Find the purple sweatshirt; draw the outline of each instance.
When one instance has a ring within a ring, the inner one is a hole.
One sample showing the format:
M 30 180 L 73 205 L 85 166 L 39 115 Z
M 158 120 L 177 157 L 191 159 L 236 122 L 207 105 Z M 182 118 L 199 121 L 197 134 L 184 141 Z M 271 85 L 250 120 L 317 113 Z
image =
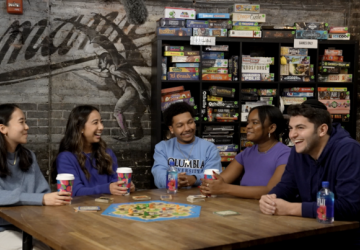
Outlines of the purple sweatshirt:
M 104 174 L 100 175 L 97 169 L 94 168 L 95 164 L 95 160 L 93 160 L 93 164 L 91 164 L 91 153 L 85 154 L 86 158 L 85 167 L 89 171 L 90 175 L 90 179 L 88 180 L 85 175 L 80 166 L 76 157 L 73 153 L 66 151 L 59 154 L 56 161 L 57 170 L 59 174 L 64 173 L 68 173 L 73 174 L 75 178 L 73 186 L 73 196 L 91 195 L 98 194 L 110 194 L 110 190 L 109 187 L 110 183 L 118 181 L 116 171 L 118 167 L 116 157 L 111 149 L 107 149 L 106 151 L 111 157 L 113 162 L 112 167 L 114 173 L 110 175 Z

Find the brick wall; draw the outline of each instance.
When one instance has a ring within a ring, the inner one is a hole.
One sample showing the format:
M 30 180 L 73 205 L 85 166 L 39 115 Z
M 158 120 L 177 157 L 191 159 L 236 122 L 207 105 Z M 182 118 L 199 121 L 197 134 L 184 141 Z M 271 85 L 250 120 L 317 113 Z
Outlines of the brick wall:
M 24 14 L 20 16 L 6 14 L 5 0 L 0 0 L 0 16 L 1 24 L 0 31 L 0 103 L 18 103 L 25 113 L 30 127 L 28 147 L 36 153 L 39 164 L 45 176 L 48 177 L 52 162 L 57 153 L 58 145 L 63 135 L 67 119 L 72 108 L 80 104 L 90 104 L 99 108 L 105 127 L 102 137 L 117 156 L 119 166 L 129 166 L 134 168 L 134 180 L 138 188 L 152 188 L 151 166 L 152 162 L 152 150 L 150 146 L 151 122 L 151 114 L 147 109 L 140 120 L 144 131 L 144 136 L 140 141 L 122 142 L 112 138 L 120 134 L 119 127 L 113 115 L 115 105 L 122 94 L 116 82 L 110 78 L 106 79 L 84 71 L 85 67 L 98 68 L 97 56 L 108 51 L 85 35 L 80 24 L 85 25 L 107 37 L 116 48 L 125 61 L 132 65 L 149 90 L 152 77 L 152 43 L 155 38 L 156 21 L 162 16 L 164 6 L 193 7 L 202 12 L 226 12 L 226 6 L 237 1 L 210 0 L 198 1 L 172 1 L 164 4 L 164 1 L 146 1 L 149 12 L 149 19 L 144 25 L 136 26 L 126 23 L 125 11 L 118 1 L 103 2 L 98 0 L 82 1 L 58 0 L 30 0 L 31 6 L 24 0 Z M 299 1 L 271 0 L 258 0 L 263 13 L 267 14 L 267 24 L 291 24 L 297 21 L 326 21 L 333 25 L 348 25 L 354 39 L 360 39 L 360 2 L 353 0 L 346 1 L 338 0 Z M 135 127 L 130 120 L 135 108 L 131 107 L 124 112 L 130 131 L 134 131 Z M 358 105 L 358 127 L 357 139 L 360 140 L 360 105 Z M 120 29 L 115 29 L 104 21 L 104 16 Z M 250 1 L 239 1 L 245 3 Z

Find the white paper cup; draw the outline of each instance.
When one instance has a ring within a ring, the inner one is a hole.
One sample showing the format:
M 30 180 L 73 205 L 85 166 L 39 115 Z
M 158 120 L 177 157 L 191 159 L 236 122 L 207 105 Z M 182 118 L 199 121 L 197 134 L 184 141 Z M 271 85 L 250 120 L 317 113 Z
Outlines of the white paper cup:
M 131 183 L 132 175 L 132 168 L 124 167 L 120 167 L 122 168 L 117 168 L 117 173 L 119 182 L 120 181 L 124 181 L 124 184 L 118 185 L 121 187 L 126 187 L 128 188 L 127 193 L 128 195 L 130 192 Z
M 59 193 L 64 192 L 70 192 L 72 197 L 73 194 L 73 189 L 72 191 L 73 186 L 73 182 L 75 178 L 73 174 L 58 174 L 56 178 L 57 182 L 57 190 Z

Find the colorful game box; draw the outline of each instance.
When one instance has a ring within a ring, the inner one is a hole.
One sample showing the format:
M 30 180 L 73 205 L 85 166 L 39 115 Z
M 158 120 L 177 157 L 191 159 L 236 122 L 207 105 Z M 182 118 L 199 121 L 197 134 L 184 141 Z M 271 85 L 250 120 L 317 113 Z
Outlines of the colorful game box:
M 255 31 L 237 30 L 231 30 L 229 31 L 228 32 L 228 36 L 231 37 L 236 37 L 253 38 L 261 38 L 262 36 L 262 31 Z
M 294 97 L 314 97 L 314 93 L 312 92 L 283 92 L 282 96 L 283 94 L 283 96 Z
M 200 56 L 172 56 L 171 58 L 171 62 L 200 62 Z
M 352 74 L 330 74 L 326 75 L 318 75 L 318 81 L 321 82 L 352 82 Z
M 222 52 L 203 52 L 202 55 L 202 59 L 224 59 L 224 53 Z
M 274 57 L 252 57 L 248 55 L 243 55 L 242 58 L 242 63 L 245 64 L 263 64 L 274 65 Z
M 190 91 L 184 91 L 175 93 L 171 94 L 163 95 L 161 97 L 161 102 L 166 102 L 178 100 L 178 99 L 191 98 L 191 94 Z
M 228 67 L 228 59 L 205 59 L 203 60 L 202 61 L 202 66 L 203 68 L 218 67 Z
M 193 28 L 193 36 L 206 36 L 223 37 L 227 37 L 227 29 L 215 28 Z
M 157 30 L 157 35 L 168 36 L 192 36 L 192 28 L 177 28 L 165 27 L 167 28 L 158 27 Z
M 169 67 L 169 72 L 188 72 L 197 73 L 199 72 L 199 68 L 191 67 L 180 67 L 182 68 L 176 67 Z
M 315 77 L 313 76 L 302 76 L 286 75 L 281 75 L 280 77 L 280 81 L 297 82 L 313 82 L 315 81 Z
M 320 55 L 320 60 L 325 61 L 330 61 L 343 62 L 343 58 L 344 60 L 343 56 L 339 56 L 325 55 Z
M 223 74 L 228 74 L 228 68 L 215 67 L 211 67 L 209 68 L 203 68 L 202 71 L 203 74 L 216 73 L 214 74 L 218 73 Z
M 328 24 L 323 22 L 297 22 L 294 24 L 297 30 L 326 30 L 328 26 Z
M 217 45 L 213 46 L 209 46 L 205 47 L 205 51 L 227 51 L 229 50 L 229 46 L 227 45 Z
M 192 205 L 172 202 L 157 200 L 153 201 L 146 201 L 114 204 L 110 205 L 101 215 L 107 216 L 138 221 L 145 222 L 160 221 L 180 219 L 195 218 L 199 218 L 201 210 L 201 206 Z
M 262 31 L 263 35 L 263 38 L 295 38 L 295 31 L 289 30 L 264 30 Z
M 181 51 L 183 52 L 179 51 L 164 51 L 164 56 L 197 56 L 199 55 L 199 51 Z
M 327 40 L 328 38 L 328 32 L 325 30 L 296 30 L 296 39 L 320 39 Z
M 347 34 L 330 34 L 329 33 L 328 40 L 350 40 L 350 33 L 345 33 Z
M 351 63 L 349 62 L 330 62 L 322 61 L 321 63 L 320 61 L 320 66 L 330 66 L 339 67 L 346 68 L 350 68 Z
M 169 18 L 161 18 L 160 21 L 160 26 L 163 27 L 185 27 L 185 19 Z
M 261 27 L 259 26 L 234 26 L 233 25 L 232 30 L 248 30 L 257 31 L 261 31 Z
M 168 80 L 199 80 L 199 73 L 185 72 L 168 72 Z
M 188 19 L 187 21 L 186 19 L 186 27 L 189 28 L 209 28 L 209 21 L 207 20 L 192 20 Z
M 348 27 L 330 27 L 329 29 L 329 33 L 335 33 L 342 34 L 346 33 L 345 34 L 349 32 L 348 29 Z
M 324 51 L 324 55 L 337 56 L 342 56 L 343 54 L 343 50 L 337 50 L 329 49 L 325 49 Z
M 284 105 L 287 105 L 300 104 L 307 100 L 307 98 L 305 97 L 281 97 L 281 98 L 283 101 Z
M 261 23 L 266 22 L 266 14 L 253 14 L 237 13 L 233 13 L 231 14 L 232 18 L 233 23 L 234 22 L 238 21 L 245 22 L 256 22 Z
M 167 18 L 174 18 L 191 19 L 195 19 L 196 13 L 195 9 L 187 8 L 166 7 L 165 7 L 164 13 L 164 17 Z
M 226 144 L 222 145 L 215 145 L 220 152 L 231 152 L 238 151 L 239 148 L 238 145 L 232 144 Z
M 197 19 L 230 19 L 230 14 L 228 13 L 199 13 L 196 15 Z
M 213 19 L 212 19 L 210 19 L 208 20 L 209 24 L 209 28 L 216 28 L 227 29 L 231 29 L 232 27 L 232 21 L 230 20 Z
M 211 73 L 213 74 L 203 74 L 202 76 L 202 80 L 217 81 L 231 81 L 232 79 L 232 75 L 230 74 L 215 74 Z
M 274 81 L 274 73 L 242 73 L 242 81 Z
M 310 57 L 308 56 L 282 56 L 280 62 L 281 60 L 281 64 L 310 64 Z
M 246 22 L 236 21 L 238 22 L 233 22 L 232 25 L 235 26 L 257 26 L 260 24 L 257 22 Z
M 281 55 L 288 56 L 307 56 L 308 54 L 308 49 L 303 49 L 288 47 L 281 47 Z
M 256 4 L 235 4 L 230 7 L 229 8 L 229 12 L 246 13 L 259 13 L 260 11 L 260 5 Z
M 270 66 L 267 64 L 242 64 L 242 72 L 245 73 L 270 73 Z

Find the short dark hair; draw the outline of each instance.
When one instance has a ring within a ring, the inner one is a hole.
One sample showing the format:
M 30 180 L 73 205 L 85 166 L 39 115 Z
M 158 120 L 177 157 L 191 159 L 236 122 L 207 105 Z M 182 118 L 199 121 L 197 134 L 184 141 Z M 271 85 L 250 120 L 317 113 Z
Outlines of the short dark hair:
M 180 103 L 175 103 L 170 105 L 164 112 L 163 114 L 164 120 L 165 125 L 170 126 L 172 126 L 174 116 L 188 112 L 190 113 L 193 118 L 195 116 L 194 112 L 194 108 L 187 103 L 185 102 L 178 102 Z
M 276 129 L 274 133 L 276 139 L 279 139 L 280 134 L 284 132 L 285 126 L 285 120 L 280 110 L 276 107 L 268 105 L 262 105 L 264 106 L 259 106 L 252 108 L 249 114 L 255 110 L 258 110 L 258 114 L 260 121 L 261 125 L 264 126 L 264 121 L 265 123 L 266 118 L 268 118 L 270 122 L 270 124 L 274 124 L 276 125 Z
M 321 108 L 314 108 L 307 104 L 300 104 L 296 105 L 290 105 L 287 112 L 291 116 L 302 116 L 306 117 L 309 121 L 309 122 L 314 124 L 314 128 L 317 129 L 320 125 L 325 124 L 328 126 L 328 130 L 326 134 L 331 135 L 332 130 L 331 117 L 329 112 L 328 111 Z

